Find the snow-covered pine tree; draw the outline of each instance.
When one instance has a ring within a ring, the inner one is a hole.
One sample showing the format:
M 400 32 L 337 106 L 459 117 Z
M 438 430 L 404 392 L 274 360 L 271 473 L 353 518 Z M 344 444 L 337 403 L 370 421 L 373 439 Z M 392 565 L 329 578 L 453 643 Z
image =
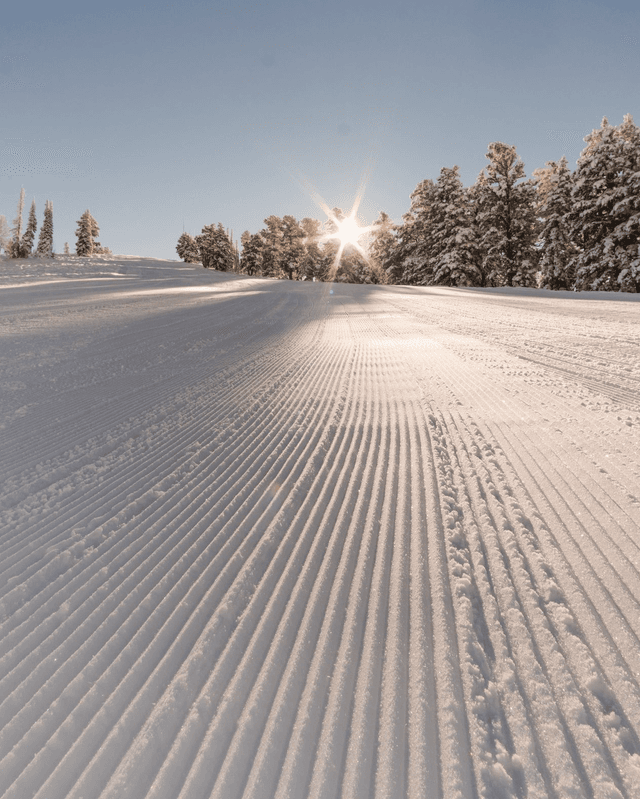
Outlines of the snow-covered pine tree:
M 480 273 L 478 285 L 482 287 L 487 286 L 487 275 L 484 270 L 487 265 L 487 257 L 486 245 L 482 231 L 482 224 L 488 203 L 492 200 L 488 187 L 488 180 L 483 170 L 473 184 L 466 189 L 466 195 L 468 203 L 469 225 L 475 231 L 476 237 L 475 242 L 477 250 L 477 265 Z
M 434 270 L 433 283 L 451 286 L 477 286 L 481 284 L 481 274 L 479 266 L 479 249 L 477 239 L 477 231 L 474 226 L 469 200 L 459 175 L 459 167 L 443 168 L 436 184 L 435 192 L 434 213 L 435 219 L 433 236 Z
M 11 239 L 11 232 L 6 218 L 4 215 L 0 215 L 0 252 L 3 252 L 8 255 Z
M 482 192 L 477 190 L 476 195 L 481 207 L 478 217 L 480 224 L 480 246 L 483 253 L 482 271 L 489 286 L 534 286 L 537 267 L 537 252 L 534 245 L 537 237 L 537 223 L 534 204 L 535 188 L 530 180 L 517 183 L 525 177 L 524 164 L 517 155 L 515 147 L 499 142 L 490 143 L 486 156 L 490 162 L 485 168 L 486 180 L 482 185 Z
M 616 127 L 610 125 L 605 116 L 600 127 L 584 138 L 588 145 L 579 156 L 572 193 L 573 206 L 568 218 L 574 240 L 580 249 L 579 255 L 574 259 L 576 288 L 583 290 L 623 290 L 636 292 L 640 290 L 640 259 L 639 244 L 640 222 L 640 201 L 638 192 L 640 185 L 640 133 L 631 116 L 626 115 L 622 124 Z
M 37 248 L 37 255 L 40 257 L 49 258 L 53 258 L 53 221 L 52 202 L 48 200 L 45 203 L 44 218 L 39 237 Z
M 77 255 L 86 256 L 111 253 L 110 249 L 101 245 L 97 238 L 99 234 L 99 228 L 97 222 L 88 209 L 82 215 L 77 224 L 76 237 L 77 235 L 76 252 Z
M 21 257 L 28 258 L 32 253 L 37 228 L 36 207 L 35 198 L 31 205 L 26 228 L 20 245 L 21 253 Z
M 93 216 L 89 212 L 89 216 L 90 232 L 91 236 L 93 245 L 93 253 L 95 254 L 105 252 L 101 245 L 97 238 L 99 235 L 99 228 L 97 222 Z
M 282 268 L 289 279 L 294 279 L 294 274 L 297 280 L 300 275 L 300 268 L 305 254 L 304 241 L 305 235 L 304 231 L 297 220 L 292 215 L 285 215 L 282 219 L 282 255 L 281 262 Z
M 80 217 L 77 223 L 78 226 L 76 232 L 77 239 L 76 248 L 76 254 L 79 256 L 89 256 L 94 253 L 93 222 L 95 222 L 88 209 Z
M 321 224 L 319 220 L 307 217 L 301 220 L 300 225 L 304 233 L 303 246 L 304 244 L 304 255 L 300 267 L 300 273 L 301 279 L 314 280 L 324 280 L 324 264 L 323 254 L 320 247 L 321 231 Z
M 177 253 L 181 259 L 183 261 L 187 263 L 200 263 L 201 259 L 200 252 L 195 238 L 188 233 L 183 232 L 178 241 L 176 248 Z
M 620 138 L 621 162 L 625 164 L 623 168 L 627 179 L 624 184 L 625 189 L 613 210 L 617 224 L 611 236 L 605 243 L 605 252 L 609 253 L 620 270 L 617 279 L 622 291 L 640 293 L 640 128 L 634 124 L 632 115 L 626 115 L 620 129 Z
M 11 238 L 8 255 L 12 258 L 22 258 L 22 252 L 21 242 L 22 238 L 22 228 L 25 192 L 24 187 L 21 190 L 17 211 L 17 215 L 11 232 Z
M 369 258 L 379 271 L 381 282 L 392 282 L 396 271 L 398 256 L 398 240 L 396 234 L 397 228 L 386 212 L 382 211 L 372 225 L 371 238 L 368 250 Z
M 265 245 L 262 260 L 261 274 L 278 278 L 283 276 L 282 264 L 283 244 L 284 235 L 283 230 L 283 220 L 274 214 L 264 220 L 266 227 L 259 231 Z
M 64 253 L 65 255 L 69 255 L 70 254 L 70 250 L 68 242 L 65 242 L 64 245 Z
M 540 223 L 538 242 L 540 257 L 539 264 L 540 286 L 553 290 L 572 289 L 575 277 L 573 261 L 578 253 L 577 247 L 571 238 L 567 219 L 572 206 L 571 195 L 574 177 L 568 167 L 567 160 L 564 156 L 558 162 L 548 161 L 545 167 L 534 170 L 533 175 L 536 186 L 536 213 Z
M 220 245 L 218 252 L 217 264 L 214 268 L 223 271 L 233 271 L 236 265 L 235 253 L 235 249 L 232 238 L 231 232 L 223 227 L 222 223 L 218 223 L 218 233 L 220 241 Z
M 247 243 L 248 243 L 251 238 L 252 233 L 248 230 L 245 230 L 241 235 L 240 239 L 240 243 L 243 248 Z
M 604 241 L 614 228 L 611 212 L 615 203 L 614 196 L 618 183 L 612 156 L 615 149 L 614 129 L 604 116 L 600 128 L 594 130 L 583 139 L 587 143 L 578 160 L 572 191 L 572 206 L 567 218 L 573 240 L 580 251 L 571 262 L 575 273 L 575 287 L 580 290 L 617 290 L 616 272 L 613 264 L 604 257 Z
M 243 245 L 240 262 L 240 269 L 242 273 L 249 275 L 257 275 L 262 273 L 262 264 L 265 245 L 263 237 L 258 233 L 252 235 L 247 230 L 242 236 L 241 240 Z M 248 234 L 248 239 L 245 234 Z
M 198 246 L 204 268 L 211 268 L 221 271 L 231 271 L 234 263 L 233 247 L 231 241 L 224 228 L 221 222 L 217 226 L 213 224 L 203 227 L 201 234 L 196 237 L 196 242 Z
M 403 222 L 398 229 L 398 262 L 390 274 L 392 281 L 408 284 L 425 285 L 432 283 L 434 269 L 433 250 L 433 237 L 435 221 L 435 186 L 431 178 L 420 182 L 412 194 L 410 210 L 403 217 Z
M 249 242 L 252 234 L 249 230 L 245 230 L 241 235 L 240 240 L 240 245 L 243 251 L 246 246 Z M 242 262 L 242 255 L 238 251 L 238 272 L 246 275 L 245 266 Z
M 384 280 L 384 276 L 375 269 L 371 267 L 359 249 L 351 244 L 346 244 L 342 251 L 334 279 L 341 282 L 357 284 L 377 284 Z M 333 260 L 335 263 L 335 255 Z

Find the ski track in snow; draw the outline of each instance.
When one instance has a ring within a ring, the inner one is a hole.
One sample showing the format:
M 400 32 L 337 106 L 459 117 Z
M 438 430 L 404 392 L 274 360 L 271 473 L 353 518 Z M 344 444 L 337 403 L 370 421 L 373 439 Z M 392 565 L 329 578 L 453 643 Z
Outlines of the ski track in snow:
M 605 295 L 296 283 L 220 274 L 173 262 L 116 257 L 1 263 L 0 296 L 0 796 L 10 799 L 344 798 L 638 799 L 640 779 L 640 304 Z

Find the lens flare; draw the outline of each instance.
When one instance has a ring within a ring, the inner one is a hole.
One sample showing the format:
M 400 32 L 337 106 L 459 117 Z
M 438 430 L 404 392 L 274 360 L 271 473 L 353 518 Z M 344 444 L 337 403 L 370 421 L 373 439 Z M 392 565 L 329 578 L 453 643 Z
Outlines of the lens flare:
M 369 229 L 359 226 L 355 218 L 350 216 L 336 222 L 338 230 L 332 237 L 337 239 L 344 245 L 357 245 L 360 239 Z
M 360 242 L 363 237 L 375 229 L 375 225 L 359 226 L 357 219 L 357 212 L 364 195 L 369 176 L 371 165 L 363 174 L 350 212 L 344 217 L 338 218 L 308 179 L 302 176 L 295 178 L 323 211 L 334 227 L 334 231 L 327 233 L 320 239 L 326 241 L 335 239 L 340 243 L 328 276 L 329 280 L 333 280 L 336 276 L 340 265 L 342 256 L 346 247 L 354 248 L 362 257 L 372 272 L 381 278 L 380 269 L 370 258 Z
M 356 219 L 356 213 L 360 200 L 360 196 L 358 196 L 349 214 L 345 218 L 340 218 L 323 203 L 322 207 L 335 230 L 327 233 L 322 238 L 326 240 L 338 240 L 339 246 L 329 273 L 330 280 L 334 280 L 338 272 L 343 254 L 347 247 L 355 249 L 362 257 L 373 273 L 377 271 L 368 254 L 359 241 L 374 228 L 370 226 L 360 226 Z

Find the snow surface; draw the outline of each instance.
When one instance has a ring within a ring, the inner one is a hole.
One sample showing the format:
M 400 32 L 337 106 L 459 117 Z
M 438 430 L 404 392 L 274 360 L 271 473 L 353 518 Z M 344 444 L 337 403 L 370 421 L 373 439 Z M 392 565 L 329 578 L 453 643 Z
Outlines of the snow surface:
M 637 799 L 640 795 L 640 309 L 636 296 L 314 284 L 241 277 L 168 261 L 123 257 L 80 259 L 60 257 L 54 261 L 0 262 L 0 795 L 9 799 L 309 797 Z

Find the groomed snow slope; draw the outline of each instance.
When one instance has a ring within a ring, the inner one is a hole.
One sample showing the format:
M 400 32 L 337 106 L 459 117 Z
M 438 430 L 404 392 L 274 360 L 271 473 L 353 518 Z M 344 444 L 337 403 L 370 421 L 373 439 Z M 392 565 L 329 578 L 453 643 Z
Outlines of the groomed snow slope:
M 279 798 L 523 797 L 638 799 L 640 788 L 640 307 L 633 296 L 315 284 L 242 278 L 169 262 L 117 257 L 0 263 L 0 795 L 6 799 Z

